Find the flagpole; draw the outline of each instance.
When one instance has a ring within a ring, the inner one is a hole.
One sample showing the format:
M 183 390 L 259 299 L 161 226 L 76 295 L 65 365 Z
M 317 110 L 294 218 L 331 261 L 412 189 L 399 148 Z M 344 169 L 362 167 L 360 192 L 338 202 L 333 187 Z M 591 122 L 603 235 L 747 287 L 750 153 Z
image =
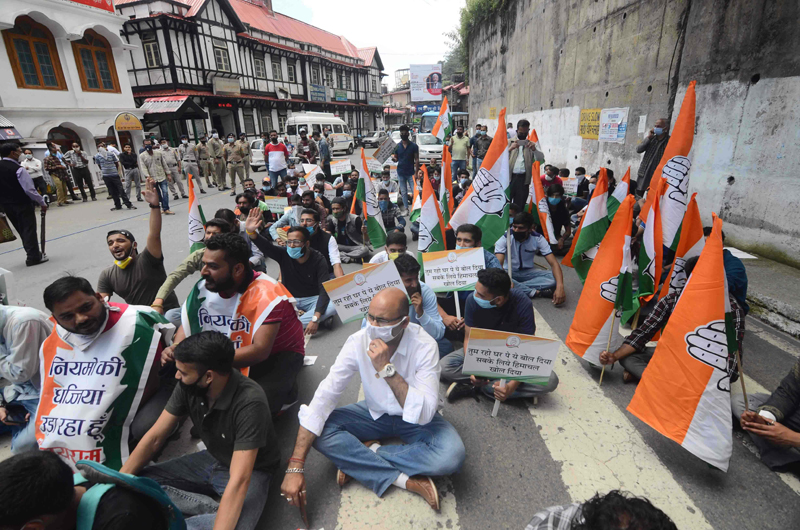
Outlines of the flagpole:
M 744 375 L 741 366 L 741 361 L 740 352 L 737 347 L 736 354 L 737 366 L 737 370 L 739 374 L 739 378 L 741 383 L 744 400 L 745 407 L 745 411 L 749 411 L 749 403 L 745 386 Z
M 496 398 L 491 415 L 492 417 L 496 417 L 498 413 L 501 402 L 497 399 Z M 504 379 L 500 379 L 500 389 L 505 388 L 506 384 L 506 380 Z
M 612 313 L 612 318 L 607 345 L 606 351 L 609 352 L 611 343 L 612 335 L 614 328 L 614 323 L 616 315 L 616 307 Z M 599 381 L 599 387 L 602 383 L 606 365 L 602 365 L 601 375 Z

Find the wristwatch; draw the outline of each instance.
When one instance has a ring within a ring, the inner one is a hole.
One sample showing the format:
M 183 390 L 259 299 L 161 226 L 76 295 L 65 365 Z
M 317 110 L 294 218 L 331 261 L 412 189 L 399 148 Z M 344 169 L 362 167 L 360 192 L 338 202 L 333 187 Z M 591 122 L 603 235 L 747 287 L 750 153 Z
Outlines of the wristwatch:
M 313 315 L 311 321 L 315 323 L 319 321 L 319 316 L 318 318 L 315 314 L 314 317 Z
M 377 373 L 378 376 L 379 374 L 380 378 L 388 378 L 393 376 L 396 374 L 396 370 L 394 365 L 390 363 L 386 365 L 382 368 L 384 369 Z

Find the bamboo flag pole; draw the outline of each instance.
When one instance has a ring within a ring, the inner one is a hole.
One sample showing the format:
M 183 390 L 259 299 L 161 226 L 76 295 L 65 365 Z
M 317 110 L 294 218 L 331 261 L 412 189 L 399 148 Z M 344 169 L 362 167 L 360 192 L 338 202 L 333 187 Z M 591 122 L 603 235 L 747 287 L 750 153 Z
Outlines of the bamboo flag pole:
M 741 361 L 740 352 L 737 347 L 736 354 L 737 366 L 737 370 L 739 374 L 739 378 L 741 383 L 743 395 L 745 406 L 745 411 L 749 411 L 749 403 L 745 386 L 744 374 L 742 370 L 742 365 Z
M 612 336 L 614 328 L 614 324 L 616 316 L 616 307 L 612 314 L 611 329 L 610 327 L 606 351 L 609 352 L 611 343 Z M 604 364 L 601 371 L 601 375 L 599 381 L 599 386 L 602 385 L 602 382 L 605 370 L 605 366 Z

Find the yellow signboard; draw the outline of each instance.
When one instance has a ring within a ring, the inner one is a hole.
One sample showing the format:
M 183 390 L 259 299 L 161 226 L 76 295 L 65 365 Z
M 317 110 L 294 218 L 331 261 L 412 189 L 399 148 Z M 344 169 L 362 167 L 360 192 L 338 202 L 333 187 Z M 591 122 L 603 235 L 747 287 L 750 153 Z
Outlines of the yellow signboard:
M 121 113 L 116 117 L 114 126 L 117 131 L 125 131 L 144 130 L 141 121 L 135 115 L 128 113 Z
M 600 122 L 601 109 L 597 108 L 595 109 L 582 109 L 580 114 L 579 135 L 585 139 L 598 139 Z
M 489 110 L 489 118 L 492 119 L 497 119 L 497 108 L 495 107 L 491 107 Z

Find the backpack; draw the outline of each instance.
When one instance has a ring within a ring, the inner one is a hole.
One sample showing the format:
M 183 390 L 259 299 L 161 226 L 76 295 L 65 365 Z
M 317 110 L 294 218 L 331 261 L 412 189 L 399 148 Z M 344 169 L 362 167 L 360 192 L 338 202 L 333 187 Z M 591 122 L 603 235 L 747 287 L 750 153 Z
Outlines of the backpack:
M 90 481 L 96 484 L 82 496 L 77 512 L 77 521 L 76 530 L 91 530 L 100 500 L 105 493 L 115 487 L 125 488 L 145 496 L 154 501 L 160 507 L 164 517 L 167 521 L 168 530 L 186 530 L 186 525 L 182 514 L 158 484 L 152 479 L 121 473 L 93 461 L 81 460 L 76 463 L 79 473 L 74 474 L 74 482 L 76 486 Z

